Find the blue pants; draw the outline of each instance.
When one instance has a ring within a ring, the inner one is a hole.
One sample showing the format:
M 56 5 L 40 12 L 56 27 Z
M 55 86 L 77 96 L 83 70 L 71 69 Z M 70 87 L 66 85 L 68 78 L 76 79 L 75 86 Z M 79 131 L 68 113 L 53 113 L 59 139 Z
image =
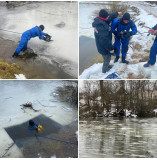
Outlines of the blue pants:
M 22 51 L 20 50 L 26 50 L 27 48 L 28 40 L 25 35 L 22 35 L 21 40 L 18 47 L 17 48 L 15 52 L 18 54 Z
M 130 39 L 131 38 L 125 39 L 120 39 L 116 37 L 115 36 L 115 41 L 114 46 L 117 50 L 117 52 L 118 52 L 116 56 L 119 56 L 120 55 L 120 51 L 121 45 L 122 43 L 122 52 L 121 50 L 122 54 L 122 57 L 126 57 L 127 51 L 128 51 L 128 47 Z
M 157 40 L 155 40 L 151 48 L 150 52 L 149 59 L 148 63 L 152 65 L 154 65 L 156 61 L 157 49 Z

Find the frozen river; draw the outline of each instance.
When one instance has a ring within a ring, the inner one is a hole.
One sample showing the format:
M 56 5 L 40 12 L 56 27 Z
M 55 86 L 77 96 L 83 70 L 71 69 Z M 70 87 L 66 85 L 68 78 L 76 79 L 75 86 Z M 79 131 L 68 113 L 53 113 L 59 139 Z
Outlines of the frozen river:
M 41 147 L 39 144 L 38 149 L 32 153 L 30 152 L 30 148 L 37 145 L 36 139 L 32 138 L 28 138 L 27 135 L 23 135 L 22 130 L 18 129 L 18 133 L 13 133 L 14 137 L 21 132 L 24 137 L 23 139 L 14 140 L 10 138 L 5 130 L 6 127 L 10 127 L 18 125 L 25 123 L 27 124 L 29 120 L 38 117 L 39 121 L 44 116 L 44 120 L 48 119 L 47 125 L 51 126 L 53 130 L 53 125 L 50 124 L 54 122 L 60 126 L 57 134 L 47 126 L 45 126 L 44 134 L 47 135 L 65 140 L 73 137 L 72 141 L 76 141 L 76 137 L 75 133 L 77 130 L 77 117 L 78 115 L 77 108 L 73 108 L 70 104 L 60 100 L 59 96 L 56 92 L 56 88 L 64 86 L 64 81 L 33 81 L 1 81 L 0 84 L 1 91 L 0 94 L 0 132 L 1 137 L 0 138 L 0 158 L 5 152 L 5 150 L 13 141 L 18 145 L 14 145 L 5 156 L 10 157 L 48 157 L 52 156 L 61 157 L 72 156 L 77 157 L 77 149 L 73 147 L 75 151 L 71 149 L 72 146 L 66 149 L 66 155 L 64 152 L 65 144 L 55 142 L 51 143 L 48 140 L 47 144 L 43 138 Z M 27 102 L 31 102 L 34 109 L 39 110 L 38 112 L 34 112 L 33 110 L 27 109 L 24 111 L 20 105 L 27 103 Z M 58 146 L 57 150 L 50 147 L 53 144 Z M 45 146 L 47 148 L 47 152 L 42 153 Z M 70 132 L 65 138 L 64 132 Z M 23 147 L 18 148 L 17 146 L 21 146 Z M 40 154 L 43 153 L 43 155 Z
M 45 26 L 44 32 L 52 36 L 53 41 L 48 43 L 48 42 L 43 41 L 38 38 L 32 38 L 28 43 L 28 47 L 32 48 L 39 57 L 41 62 L 37 61 L 38 64 L 44 61 L 51 65 L 51 70 L 58 70 L 55 68 L 59 68 L 68 74 L 76 78 L 77 77 L 78 63 L 78 20 L 78 9 L 77 11 L 78 6 L 77 2 L 29 2 L 23 5 L 15 6 L 17 7 L 12 7 L 13 2 L 9 2 L 9 4 L 5 4 L 5 2 L 1 2 L 0 9 L 1 10 L 0 15 L 0 37 L 6 39 L 11 40 L 17 44 L 12 45 L 7 43 L 3 44 L 3 51 L 5 47 L 5 53 L 1 52 L 4 54 L 8 54 L 8 58 L 13 54 L 17 46 L 21 36 L 20 32 L 21 33 L 35 26 L 38 26 L 42 24 Z M 64 78 L 58 74 L 49 72 L 51 78 Z M 0 58 L 4 59 L 2 55 L 0 53 Z M 44 68 L 45 64 L 42 64 L 43 69 Z M 55 67 L 56 63 L 59 64 Z M 12 32 L 6 32 L 10 30 Z M 19 32 L 17 33 L 12 33 L 13 32 Z M 40 77 L 43 78 L 48 78 L 46 77 Z
M 80 158 L 136 158 L 153 158 L 157 157 L 156 155 L 157 151 L 157 128 L 156 124 L 157 122 L 157 118 L 134 119 L 126 119 L 122 120 L 110 118 L 101 118 L 91 121 L 80 121 L 80 126 L 79 143 L 80 147 L 79 152 Z

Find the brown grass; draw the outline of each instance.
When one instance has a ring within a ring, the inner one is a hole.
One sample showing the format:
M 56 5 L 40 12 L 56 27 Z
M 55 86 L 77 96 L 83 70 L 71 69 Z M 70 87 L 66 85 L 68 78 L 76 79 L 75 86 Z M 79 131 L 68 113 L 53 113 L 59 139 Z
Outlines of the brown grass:
M 134 46 L 134 50 L 141 51 L 142 47 L 140 44 L 136 43 Z
M 134 76 L 133 73 L 129 72 L 128 75 L 128 79 L 143 79 L 145 77 L 143 75 L 139 74 L 138 76 Z
M 107 6 L 105 7 L 107 8 L 102 8 L 100 9 L 105 9 L 105 10 L 109 12 L 107 13 L 120 12 L 121 11 L 123 13 L 127 12 L 127 10 L 129 6 L 128 6 L 125 4 L 123 4 L 117 1 L 113 1 L 112 3 L 111 1 L 111 4 Z M 96 18 L 99 14 L 99 11 L 101 10 L 98 10 L 94 12 L 94 16 L 96 16 Z
M 20 68 L 17 64 L 10 64 L 6 62 L 5 62 L 2 60 L 0 60 L 0 79 L 15 79 L 15 75 L 13 74 L 22 74 L 26 75 Z
M 144 52 L 149 53 L 150 51 L 150 49 L 145 49 Z
M 143 57 L 138 61 L 141 62 L 145 62 L 149 60 L 149 55 L 147 55 Z

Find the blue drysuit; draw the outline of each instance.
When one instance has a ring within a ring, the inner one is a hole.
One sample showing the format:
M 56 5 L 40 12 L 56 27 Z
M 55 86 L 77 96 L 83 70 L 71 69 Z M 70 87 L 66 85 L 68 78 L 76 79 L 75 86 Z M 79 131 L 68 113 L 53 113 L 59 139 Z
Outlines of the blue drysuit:
M 38 35 L 39 39 L 43 39 L 42 40 L 44 39 L 44 35 L 46 35 L 46 33 L 42 32 L 41 28 L 36 26 L 37 27 L 33 27 L 32 29 L 25 31 L 22 35 L 21 40 L 18 47 L 17 48 L 15 52 L 15 53 L 19 54 L 21 51 L 22 50 L 26 50 L 27 48 L 28 41 L 32 38 L 37 37 Z M 40 29 L 40 33 L 39 31 Z
M 115 33 L 117 30 L 117 33 L 123 32 L 124 31 L 129 32 L 130 28 L 132 31 L 132 35 L 135 35 L 137 33 L 137 29 L 135 24 L 131 19 L 128 24 L 123 23 L 123 19 L 116 18 L 113 22 L 111 26 L 112 33 Z M 120 38 L 117 36 L 115 36 L 115 41 L 114 46 L 117 50 L 117 55 L 115 56 L 119 56 L 120 54 L 120 47 L 122 43 L 122 57 L 126 57 L 126 54 L 128 50 L 129 40 L 130 42 L 130 37 L 128 38 Z
M 157 36 L 156 36 L 155 40 L 151 48 L 150 52 L 149 59 L 148 63 L 152 65 L 154 65 L 156 62 L 157 48 Z M 157 25 L 156 25 L 151 29 L 156 30 L 157 30 Z
M 36 130 L 39 126 L 39 124 L 35 123 L 34 124 L 34 125 L 28 128 L 31 130 Z

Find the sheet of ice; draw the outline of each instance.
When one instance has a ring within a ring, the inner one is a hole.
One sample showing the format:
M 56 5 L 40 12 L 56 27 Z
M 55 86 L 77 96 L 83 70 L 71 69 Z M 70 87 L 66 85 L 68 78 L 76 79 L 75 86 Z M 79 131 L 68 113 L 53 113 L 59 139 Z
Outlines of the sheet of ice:
M 147 36 L 148 28 L 140 26 L 139 22 L 145 23 L 144 25 L 149 27 L 153 27 L 156 23 L 157 19 L 154 15 L 150 15 L 147 11 L 143 10 L 146 8 L 141 9 L 139 4 L 138 8 L 140 14 L 135 16 L 137 20 L 135 23 L 140 33 L 144 33 L 142 35 L 138 33 L 132 37 L 130 46 L 131 45 L 133 48 L 135 44 L 138 44 L 142 46 L 140 52 L 137 50 L 133 49 L 130 47 L 129 48 L 126 59 L 132 62 L 128 65 L 122 64 L 120 61 L 122 60 L 119 60 L 119 62 L 115 64 L 111 60 L 111 65 L 114 65 L 110 71 L 104 74 L 102 72 L 102 63 L 93 64 L 92 66 L 88 68 L 83 71 L 79 78 L 82 79 L 105 79 L 108 75 L 113 73 L 116 72 L 120 75 L 120 78 L 128 78 L 130 73 L 134 76 L 132 77 L 136 77 L 139 75 L 143 75 L 144 78 L 156 79 L 157 77 L 156 66 L 152 69 L 146 69 L 142 66 L 147 62 L 139 62 L 140 58 L 145 54 L 149 55 L 145 51 L 145 50 L 149 50 L 154 40 L 153 41 L 154 36 L 153 35 Z M 80 10 L 84 12 L 84 13 L 88 12 L 88 17 L 92 15 L 94 10 L 97 10 L 97 7 L 93 8 L 95 7 L 89 5 L 88 11 L 86 11 L 85 6 L 87 7 L 86 3 L 84 6 L 82 4 Z M 80 18 L 81 23 L 82 27 L 83 25 L 89 27 L 89 24 L 86 23 L 86 18 Z M 81 31 L 81 28 L 80 31 L 83 35 L 89 36 L 92 32 L 87 30 L 86 31 L 85 33 L 85 29 L 83 33 L 83 26 Z M 132 6 L 136 6 L 136 3 L 136 2 L 132 2 L 128 2 L 128 5 Z M 139 55 L 139 58 L 132 59 L 132 54 Z M 151 7 L 148 4 L 147 8 Z M 92 24 L 91 23 L 88 19 L 88 23 Z M 137 3 L 141 3 L 142 2 L 137 2 Z

